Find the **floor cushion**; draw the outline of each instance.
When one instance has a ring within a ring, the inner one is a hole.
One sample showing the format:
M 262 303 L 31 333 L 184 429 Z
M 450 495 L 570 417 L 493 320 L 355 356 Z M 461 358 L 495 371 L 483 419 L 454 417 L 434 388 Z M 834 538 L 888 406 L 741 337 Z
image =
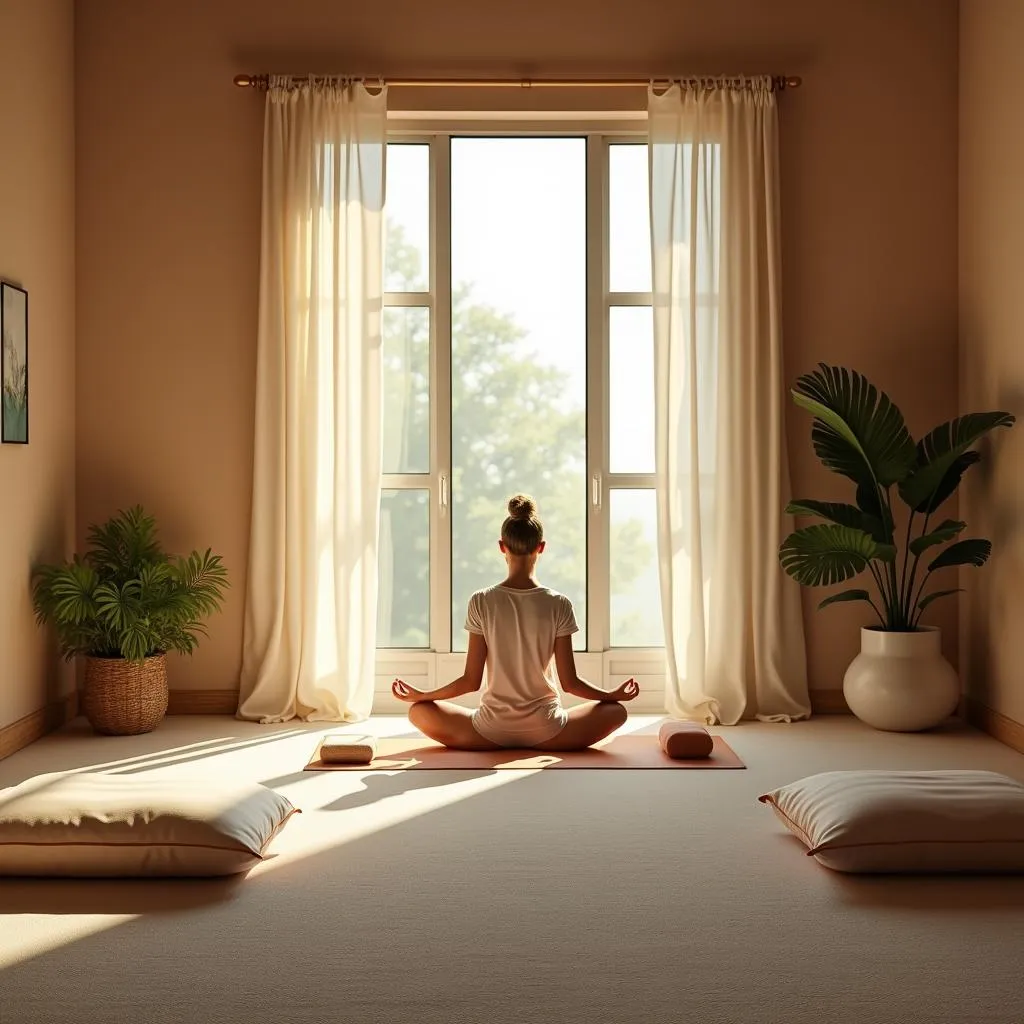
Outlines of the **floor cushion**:
M 677 759 L 696 759 L 709 757 L 712 752 L 714 744 L 713 738 L 706 728 L 696 722 L 668 720 L 664 722 L 659 729 L 659 743 L 663 751 L 670 757 Z
M 956 872 L 1018 872 L 1024 870 L 1024 784 L 999 773 L 974 770 L 909 771 L 864 770 L 824 772 L 804 778 L 758 797 L 773 808 L 784 825 L 806 845 L 808 854 L 827 867 L 840 872 L 899 873 Z
M 211 876 L 243 873 L 261 860 L 268 845 L 297 809 L 286 798 L 257 783 L 209 778 L 189 779 L 94 773 L 50 773 L 31 778 L 16 786 L 0 790 L 0 875 L 116 877 L 139 876 Z

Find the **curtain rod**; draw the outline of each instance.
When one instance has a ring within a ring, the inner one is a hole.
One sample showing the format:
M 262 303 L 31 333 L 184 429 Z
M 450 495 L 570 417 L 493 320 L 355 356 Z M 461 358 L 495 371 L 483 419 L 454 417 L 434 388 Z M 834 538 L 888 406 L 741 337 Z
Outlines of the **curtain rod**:
M 399 79 L 379 79 L 389 87 L 496 88 L 646 88 L 652 83 L 656 85 L 669 84 L 677 79 L 663 77 L 650 79 L 464 79 L 419 78 Z M 234 84 L 239 87 L 266 90 L 269 86 L 270 74 L 239 74 L 234 77 Z M 771 75 L 774 90 L 779 91 L 802 86 L 802 78 L 798 76 Z M 716 76 L 678 76 L 684 79 L 702 80 L 711 79 Z M 374 76 L 365 76 L 368 82 L 374 82 Z

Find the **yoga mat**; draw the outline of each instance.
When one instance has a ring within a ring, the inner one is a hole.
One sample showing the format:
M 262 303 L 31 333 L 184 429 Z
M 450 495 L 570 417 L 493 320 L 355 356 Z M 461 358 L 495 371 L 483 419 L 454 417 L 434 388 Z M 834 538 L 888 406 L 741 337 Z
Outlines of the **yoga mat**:
M 326 764 L 315 758 L 304 767 L 308 771 L 342 771 L 468 769 L 724 769 L 742 769 L 746 767 L 725 740 L 715 735 L 713 752 L 708 758 L 687 760 L 670 758 L 662 752 L 656 735 L 625 735 L 612 737 L 584 751 L 563 752 L 523 749 L 504 749 L 481 751 L 452 750 L 426 738 L 385 738 L 378 740 L 377 757 L 369 764 Z

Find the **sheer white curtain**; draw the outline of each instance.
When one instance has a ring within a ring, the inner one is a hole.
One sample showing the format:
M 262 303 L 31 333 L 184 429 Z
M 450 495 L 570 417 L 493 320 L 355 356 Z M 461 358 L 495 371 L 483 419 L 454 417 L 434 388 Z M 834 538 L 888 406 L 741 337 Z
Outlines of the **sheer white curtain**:
M 679 717 L 732 725 L 744 717 L 788 722 L 810 714 L 799 588 L 783 574 L 777 559 L 778 546 L 791 527 L 783 512 L 788 496 L 788 471 L 783 421 L 785 389 L 782 362 L 776 97 L 768 79 L 685 81 L 649 94 L 649 151 L 656 369 L 656 456 L 659 556 L 667 657 L 669 711 Z
M 359 83 L 308 82 L 297 85 L 275 79 L 266 101 L 253 496 L 239 717 L 269 723 L 297 717 L 312 721 L 358 721 L 369 716 L 373 692 L 377 586 L 378 503 L 381 472 L 381 331 L 386 104 L 385 89 L 371 93 Z

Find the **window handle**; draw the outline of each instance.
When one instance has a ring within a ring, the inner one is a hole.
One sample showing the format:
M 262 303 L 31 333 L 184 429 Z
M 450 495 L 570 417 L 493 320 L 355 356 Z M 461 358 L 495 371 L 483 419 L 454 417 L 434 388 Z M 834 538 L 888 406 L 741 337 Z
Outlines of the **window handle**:
M 602 506 L 602 478 L 600 473 L 595 473 L 592 478 L 592 505 L 595 511 L 600 511 Z
M 439 474 L 439 504 L 442 509 L 447 509 L 448 505 L 448 483 L 446 474 Z

